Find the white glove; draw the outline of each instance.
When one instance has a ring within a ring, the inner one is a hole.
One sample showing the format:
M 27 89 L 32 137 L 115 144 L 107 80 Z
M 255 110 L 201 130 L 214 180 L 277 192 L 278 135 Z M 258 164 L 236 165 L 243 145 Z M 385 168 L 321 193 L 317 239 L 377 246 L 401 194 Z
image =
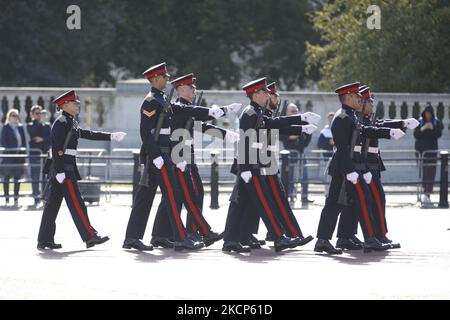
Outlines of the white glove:
M 404 135 L 405 137 L 405 133 L 400 129 L 390 129 L 390 135 L 393 139 L 397 140 L 403 137 Z
M 412 118 L 404 120 L 404 124 L 407 128 L 412 130 L 416 128 L 419 124 L 419 121 L 415 120 L 417 119 Z
M 123 132 L 113 132 L 115 133 L 111 133 L 111 140 L 114 140 L 119 142 L 123 140 L 127 134 Z
M 310 135 L 315 131 L 317 130 L 317 126 L 310 124 L 308 125 L 303 125 L 302 128 L 302 132 L 307 134 Z
M 314 124 L 314 125 L 318 124 L 321 118 L 321 116 L 315 113 L 311 112 L 307 112 L 303 114 L 301 114 L 301 116 L 302 120 L 310 124 Z
M 228 114 L 228 112 L 232 112 L 236 114 L 237 114 L 242 107 L 242 104 L 240 103 L 232 103 L 232 104 L 224 106 L 224 107 L 227 111 Z
M 249 183 L 249 182 L 252 177 L 252 173 L 249 171 L 245 171 L 240 174 L 241 178 L 246 182 L 244 183 Z
M 160 170 L 164 164 L 164 160 L 161 156 L 157 158 L 156 157 L 153 161 L 153 164 Z
M 58 173 L 56 176 L 56 180 L 59 182 L 57 183 L 63 184 L 66 178 L 66 176 L 64 172 L 62 173 Z
M 358 180 L 358 176 L 359 176 L 357 172 L 352 172 L 346 175 L 346 179 L 354 184 L 356 184 Z
M 364 179 L 368 185 L 370 184 L 372 180 L 372 176 L 371 172 L 368 172 L 364 174 L 363 173 L 363 177 Z
M 229 130 L 227 130 L 225 136 L 226 141 L 233 143 L 238 142 L 240 138 L 239 134 Z
M 222 109 L 212 106 L 209 110 L 209 116 L 214 117 L 216 120 L 224 115 L 224 111 Z
M 184 172 L 186 167 L 187 163 L 186 161 L 181 161 L 183 162 L 180 162 L 175 166 L 179 169 L 183 172 Z

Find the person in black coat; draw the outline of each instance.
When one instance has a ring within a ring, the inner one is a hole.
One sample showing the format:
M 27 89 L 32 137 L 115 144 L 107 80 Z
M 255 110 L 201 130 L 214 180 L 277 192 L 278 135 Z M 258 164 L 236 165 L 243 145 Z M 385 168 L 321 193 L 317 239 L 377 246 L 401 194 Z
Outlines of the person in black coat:
M 438 140 L 441 136 L 443 127 L 441 121 L 435 118 L 434 109 L 429 103 L 422 113 L 419 122 L 419 126 L 414 131 L 414 137 L 416 138 L 415 149 L 424 157 L 423 164 L 423 174 L 422 176 L 424 193 L 422 197 L 422 203 L 426 204 L 430 204 L 430 194 L 432 193 L 436 172 L 437 152 L 426 152 L 429 151 L 438 150 Z
M 24 152 L 16 149 L 26 147 L 25 136 L 23 127 L 20 123 L 18 110 L 12 108 L 7 114 L 6 121 L 1 133 L 1 143 L 2 147 L 6 148 L 4 154 L 12 155 L 19 154 Z M 14 205 L 18 206 L 18 198 L 20 186 L 19 180 L 20 180 L 24 173 L 24 168 L 25 158 L 4 157 L 2 162 L 3 166 L 4 178 L 3 183 L 5 200 L 7 205 L 9 202 L 9 181 L 12 176 L 14 179 Z
M 41 165 L 42 161 L 39 155 L 48 153 L 50 146 L 50 137 L 51 129 L 50 124 L 42 123 L 41 118 L 42 107 L 36 105 L 31 108 L 31 112 L 32 122 L 27 124 L 27 130 L 30 138 L 29 143 L 30 164 L 32 184 L 32 192 L 35 206 L 39 204 L 40 200 L 39 180 L 41 180 Z

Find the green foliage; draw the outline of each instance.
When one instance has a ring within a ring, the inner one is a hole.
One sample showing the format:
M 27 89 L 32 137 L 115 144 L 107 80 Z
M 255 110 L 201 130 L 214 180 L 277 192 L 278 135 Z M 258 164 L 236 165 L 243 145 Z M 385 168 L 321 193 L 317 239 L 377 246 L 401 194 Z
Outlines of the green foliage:
M 445 112 L 443 103 L 441 102 L 439 102 L 437 107 L 436 110 L 436 117 L 440 120 L 442 121 L 444 117 Z
M 256 0 L 248 2 L 236 0 L 223 1 L 201 0 L 182 1 L 170 0 L 123 1 L 115 0 L 101 0 L 95 1 L 79 0 L 75 2 L 81 9 L 81 30 L 71 31 L 66 28 L 66 8 L 73 2 L 66 0 L 53 1 L 45 0 L 0 0 L 0 39 L 8 39 L 0 52 L 0 85 L 37 86 L 85 86 L 114 85 L 119 78 L 140 78 L 143 71 L 151 65 L 166 61 L 174 76 L 194 72 L 198 75 L 198 87 L 203 89 L 218 88 L 240 88 L 243 82 L 255 77 L 268 76 L 270 80 L 279 81 L 281 90 L 297 88 L 305 84 L 310 79 L 317 80 L 317 73 L 312 72 L 309 79 L 305 76 L 306 59 L 305 54 L 305 41 L 316 42 L 317 36 L 307 15 L 317 1 L 309 0 Z
M 402 0 L 336 0 L 324 5 L 323 9 L 312 15 L 315 30 L 320 32 L 321 42 L 315 45 L 307 43 L 307 52 L 309 67 L 320 67 L 320 86 L 321 90 L 331 90 L 340 84 L 358 80 L 371 86 L 373 91 L 384 92 L 450 92 L 450 65 L 447 60 L 450 55 L 450 8 L 449 1 L 434 0 L 424 1 Z M 369 30 L 365 24 L 370 14 L 365 12 L 370 5 L 378 5 L 381 10 L 381 30 Z

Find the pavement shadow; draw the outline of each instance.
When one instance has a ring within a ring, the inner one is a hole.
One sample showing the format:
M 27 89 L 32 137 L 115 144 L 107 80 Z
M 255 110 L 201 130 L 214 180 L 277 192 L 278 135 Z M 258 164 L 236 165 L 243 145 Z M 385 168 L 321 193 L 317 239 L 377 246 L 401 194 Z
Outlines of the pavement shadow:
M 153 251 L 145 251 L 129 250 L 125 250 L 125 252 L 135 255 L 135 260 L 139 262 L 148 263 L 156 263 L 164 260 L 171 259 L 181 259 L 185 260 L 185 259 L 189 258 L 190 252 L 188 251 L 182 251 L 178 252 L 171 249 L 156 249 Z
M 286 253 L 292 252 L 297 250 L 287 250 L 280 252 L 276 252 L 270 248 L 263 248 L 259 249 L 254 249 L 249 253 L 235 253 L 237 252 L 223 253 L 233 257 L 239 260 L 250 263 L 264 263 L 276 261 Z
M 316 256 L 322 256 L 326 258 L 332 259 L 338 262 L 351 265 L 363 265 L 375 262 L 379 262 L 383 260 L 390 255 L 390 251 L 381 251 L 377 252 L 365 253 L 361 250 L 356 251 L 346 251 L 341 255 L 331 255 L 319 253 L 316 253 Z
M 81 253 L 87 252 L 91 252 L 94 250 L 83 249 L 85 250 L 80 250 L 61 252 L 62 251 L 49 250 L 45 250 L 39 251 L 38 256 L 43 259 L 50 260 L 55 260 L 64 259 L 76 254 Z

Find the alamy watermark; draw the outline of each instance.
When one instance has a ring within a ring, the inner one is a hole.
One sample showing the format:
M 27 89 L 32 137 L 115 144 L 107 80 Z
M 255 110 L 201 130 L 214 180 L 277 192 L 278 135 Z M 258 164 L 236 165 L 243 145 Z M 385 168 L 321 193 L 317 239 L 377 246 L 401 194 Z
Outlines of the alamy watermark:
M 81 10 L 79 6 L 77 5 L 69 5 L 71 6 L 67 7 L 66 13 L 69 15 L 66 21 L 66 25 L 69 30 L 81 30 Z

